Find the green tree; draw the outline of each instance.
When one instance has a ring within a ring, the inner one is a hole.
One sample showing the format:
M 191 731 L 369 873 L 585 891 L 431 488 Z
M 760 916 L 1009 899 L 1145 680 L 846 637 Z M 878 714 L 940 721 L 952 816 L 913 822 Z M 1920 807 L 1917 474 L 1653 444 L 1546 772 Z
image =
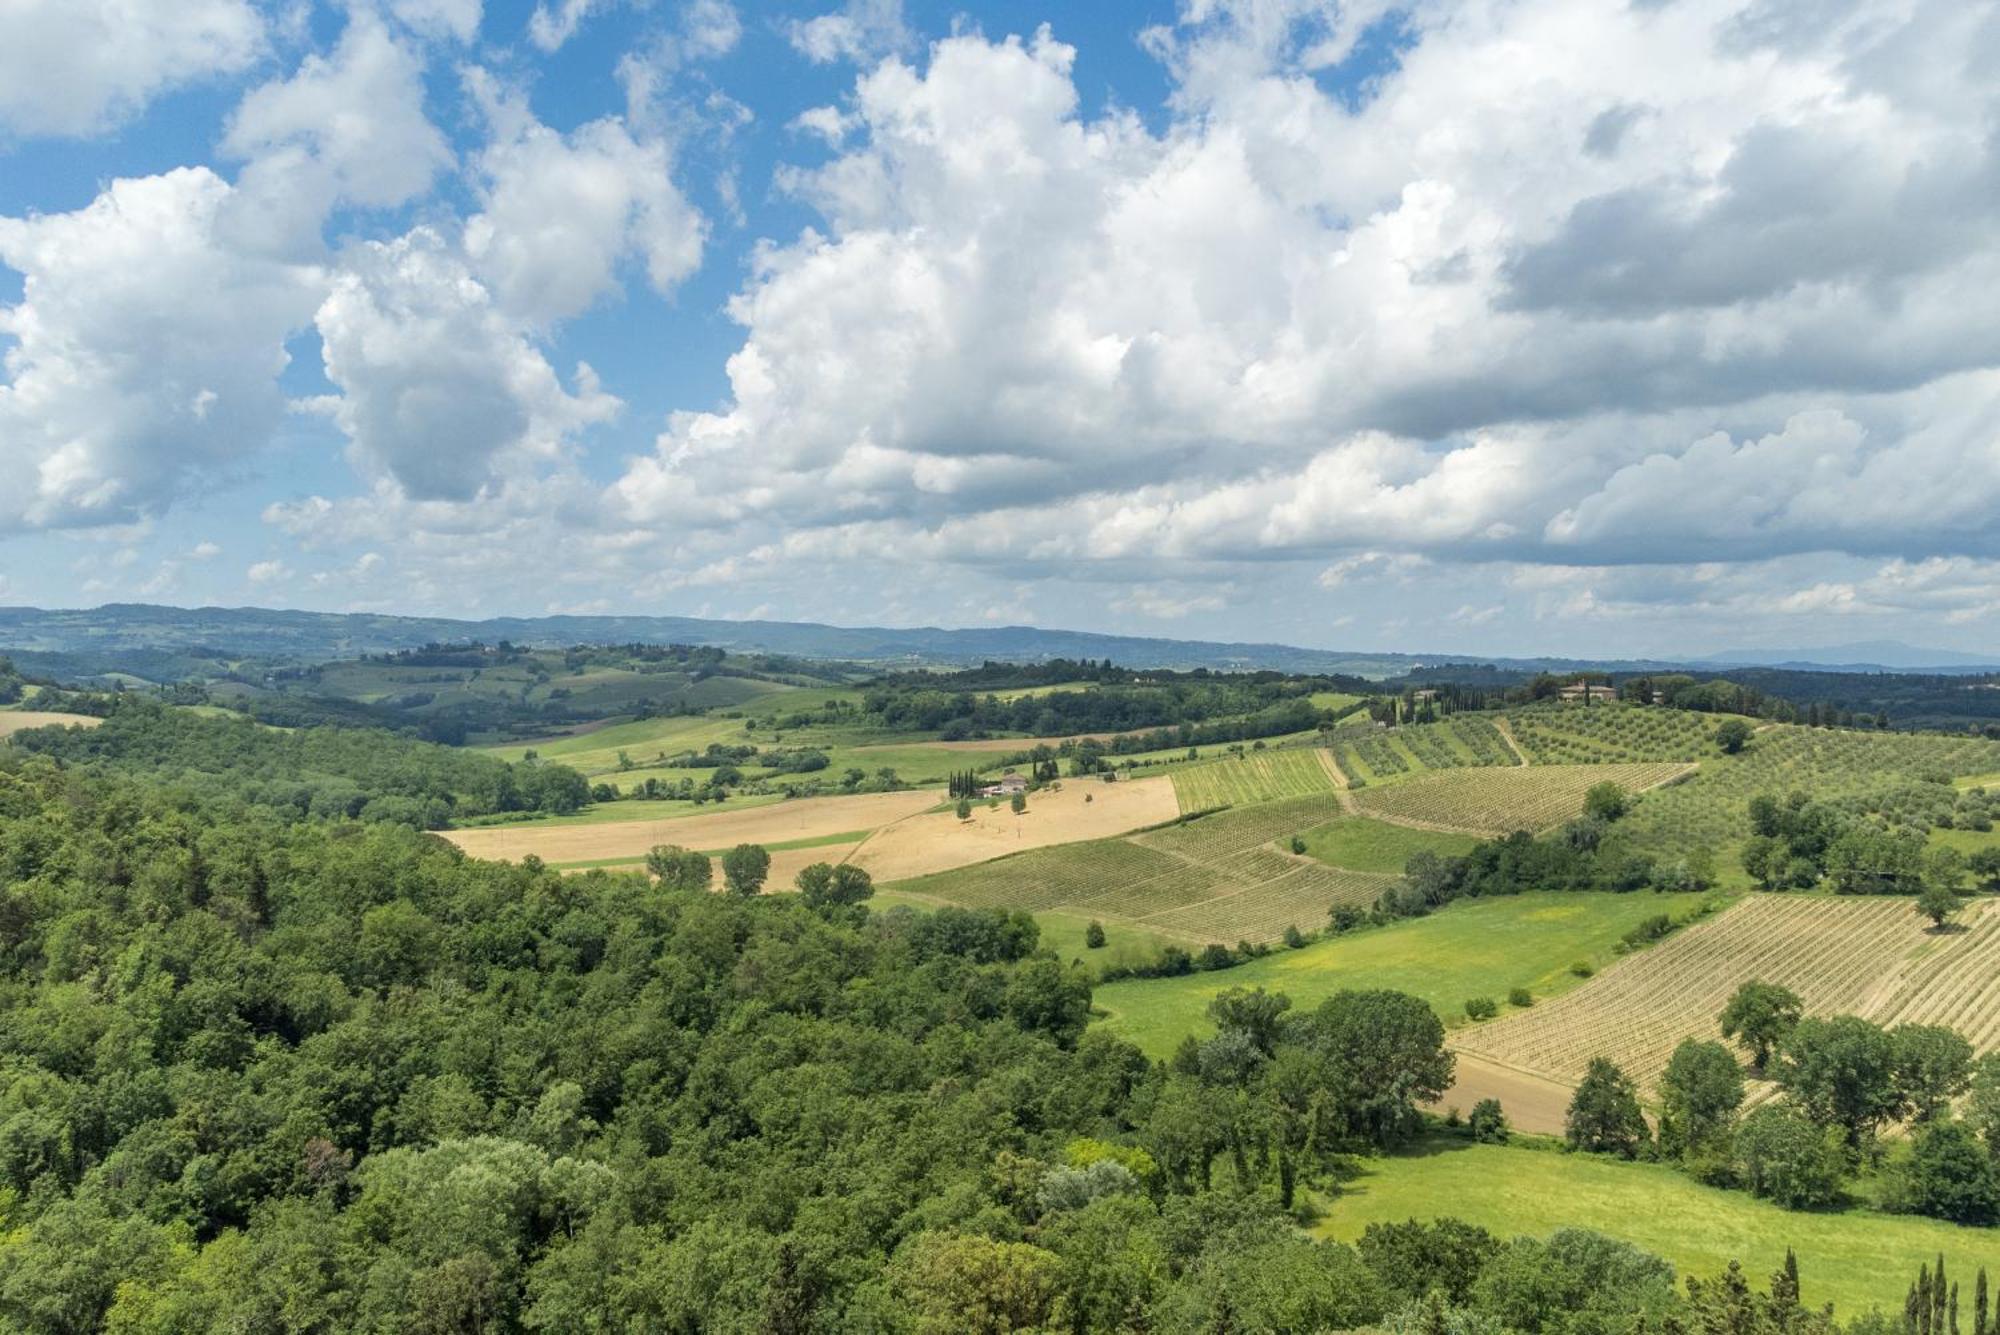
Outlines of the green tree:
M 1744 1097 L 1744 1082 L 1735 1057 L 1720 1043 L 1686 1039 L 1675 1049 L 1659 1082 L 1661 1109 L 1660 1141 L 1669 1151 L 1685 1155 L 1702 1149 L 1728 1136 Z
M 1794 1108 L 1781 1105 L 1766 1105 L 1752 1111 L 1742 1121 L 1735 1135 L 1735 1152 L 1745 1185 L 1754 1193 L 1793 1209 L 1819 1208 L 1834 1202 L 1839 1197 L 1845 1162 L 1842 1133 L 1838 1128 L 1818 1126 Z
M 1325 1060 L 1330 1096 L 1348 1134 L 1380 1147 L 1405 1139 L 1421 1125 L 1417 1104 L 1436 1102 L 1453 1083 L 1454 1057 L 1444 1046 L 1443 1025 L 1428 1003 L 1392 990 L 1340 991 L 1288 1027 L 1287 1038 Z
M 1739 986 L 1720 1015 L 1720 1032 L 1724 1038 L 1738 1040 L 1749 1055 L 1754 1068 L 1762 1070 L 1769 1064 L 1771 1053 L 1796 1027 L 1803 1013 L 1803 1004 L 1796 994 L 1779 985 L 1752 980 Z
M 1935 929 L 1942 930 L 1961 906 L 1958 892 L 1948 885 L 1927 878 L 1915 901 L 1915 910 L 1920 915 L 1930 918 Z M 1954 850 L 1944 849 L 1940 852 L 1950 852 Z
M 1897 1082 L 1897 1051 L 1895 1041 L 1879 1026 L 1855 1016 L 1802 1019 L 1783 1044 L 1775 1076 L 1780 1086 L 1805 1115 L 1819 1126 L 1841 1127 L 1850 1145 L 1859 1145 L 1883 1123 L 1897 1118 L 1904 1108 Z
M 1104 947 L 1107 939 L 1105 930 L 1101 922 L 1092 919 L 1086 927 L 1085 936 L 1085 944 L 1088 949 L 1099 949 Z
M 1604 781 L 1592 786 L 1585 794 L 1582 811 L 1586 817 L 1592 817 L 1608 823 L 1617 821 L 1630 809 L 1631 797 L 1622 786 L 1614 782 Z
M 650 850 L 646 859 L 647 870 L 660 881 L 665 888 L 684 891 L 702 891 L 708 889 L 713 873 L 711 859 L 705 854 L 675 845 L 657 845 Z
M 725 884 L 730 893 L 742 896 L 754 896 L 760 892 L 769 874 L 771 859 L 769 852 L 760 845 L 745 843 L 736 846 L 722 856 L 721 863 Z
M 1966 1121 L 1982 1139 L 1991 1153 L 2000 1161 L 2000 1053 L 1989 1053 L 1975 1060 L 1970 1077 L 1966 1113 Z
M 1024 792 L 1015 792 L 1010 799 L 1010 807 L 1013 813 L 1017 815 L 1024 813 L 1027 808 L 1027 800 Z
M 858 905 L 872 897 L 874 890 L 871 876 L 865 869 L 849 863 L 831 864 L 822 862 L 810 864 L 795 876 L 795 885 L 807 905 L 815 909 Z
M 2000 1213 L 2000 1180 L 1996 1179 L 1995 1161 L 1973 1132 L 1962 1123 L 1947 1118 L 1932 1121 L 1919 1129 L 1913 1138 L 1908 1173 L 1908 1206 L 1916 1212 L 1964 1224 L 1991 1224 Z
M 1648 1130 L 1633 1083 L 1612 1061 L 1603 1057 L 1592 1058 L 1571 1100 L 1565 1124 L 1565 1141 L 1571 1149 L 1633 1157 L 1648 1138 Z
M 1931 1025 L 1902 1025 L 1889 1033 L 1893 1044 L 1895 1086 L 1903 1105 L 1917 1121 L 1932 1121 L 1971 1086 L 1974 1053 L 1971 1044 L 1950 1027 Z
M 1725 756 L 1732 756 L 1750 744 L 1750 725 L 1739 718 L 1726 718 L 1715 728 L 1715 743 Z
M 972 811 L 971 801 L 967 798 L 961 796 L 956 804 L 955 811 L 956 818 L 961 821 L 966 821 L 970 819 Z

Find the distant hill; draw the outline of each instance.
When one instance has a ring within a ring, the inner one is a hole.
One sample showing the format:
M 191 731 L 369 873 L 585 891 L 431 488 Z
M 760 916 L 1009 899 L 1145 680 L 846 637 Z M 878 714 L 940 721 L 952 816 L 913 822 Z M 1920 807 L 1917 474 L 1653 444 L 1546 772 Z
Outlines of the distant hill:
M 1381 679 L 1431 665 L 1492 663 L 1513 670 L 1562 670 L 1591 664 L 1565 659 L 1499 660 L 1463 656 L 1321 650 L 1271 643 L 1229 643 L 1122 636 L 1021 626 L 968 629 L 841 627 L 813 623 L 634 616 L 563 616 L 477 620 L 210 607 L 186 609 L 146 604 L 110 604 L 93 609 L 0 608 L 0 651 L 14 654 L 26 669 L 76 677 L 122 669 L 160 680 L 196 674 L 202 661 L 247 657 L 317 662 L 455 641 L 510 642 L 535 648 L 592 643 L 676 643 L 884 665 L 962 665 L 988 661 L 1035 662 L 1058 658 L 1104 660 L 1127 667 L 1341 673 Z
M 1954 673 L 2000 669 L 2000 653 L 1981 656 L 1954 651 L 1912 646 L 1896 641 L 1879 640 L 1848 643 L 1819 648 L 1747 649 L 1724 651 L 1699 660 L 1702 664 L 1724 666 L 1741 665 L 1806 670 L 1929 672 Z

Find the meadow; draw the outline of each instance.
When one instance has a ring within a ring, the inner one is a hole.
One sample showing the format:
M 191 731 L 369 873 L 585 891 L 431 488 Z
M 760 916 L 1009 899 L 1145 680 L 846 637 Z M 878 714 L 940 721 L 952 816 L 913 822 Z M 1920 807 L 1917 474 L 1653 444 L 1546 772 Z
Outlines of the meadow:
M 1231 987 L 1261 988 L 1289 995 L 1296 1009 L 1310 1008 L 1339 990 L 1385 988 L 1406 992 L 1426 1000 L 1449 1026 L 1465 1023 L 1463 1001 L 1480 996 L 1504 999 L 1513 987 L 1526 987 L 1540 1002 L 1578 985 L 1570 965 L 1582 961 L 1599 967 L 1614 958 L 1613 947 L 1626 932 L 1651 915 L 1689 916 L 1705 901 L 1701 895 L 1565 893 L 1532 893 L 1500 899 L 1460 901 L 1434 914 L 1335 937 L 1218 972 L 1114 982 L 1097 989 L 1094 1003 L 1105 1015 L 1097 1023 L 1157 1058 L 1169 1057 L 1184 1037 L 1213 1032 L 1205 1008 L 1216 994 Z
M 1321 1237 L 1353 1242 L 1370 1223 L 1453 1216 L 1508 1238 L 1573 1226 L 1595 1229 L 1665 1257 L 1685 1274 L 1713 1277 L 1736 1259 L 1759 1288 L 1793 1247 L 1799 1257 L 1804 1299 L 1810 1307 L 1833 1301 L 1838 1315 L 1851 1319 L 1876 1306 L 1897 1314 L 1916 1268 L 1942 1253 L 1967 1276 L 1981 1260 L 1990 1264 L 1993 1233 L 1909 1216 L 1890 1216 L 1861 1210 L 1815 1213 L 1788 1211 L 1744 1193 L 1703 1186 L 1670 1166 L 1632 1163 L 1541 1148 L 1479 1145 L 1438 1136 L 1409 1154 L 1365 1158 L 1341 1194 L 1323 1202 L 1326 1213 L 1314 1231 Z
M 1458 856 L 1470 851 L 1480 842 L 1476 836 L 1461 833 L 1420 829 L 1357 815 L 1340 817 L 1305 832 L 1305 855 L 1334 866 L 1365 872 L 1401 875 L 1411 855 L 1424 850 L 1443 856 Z

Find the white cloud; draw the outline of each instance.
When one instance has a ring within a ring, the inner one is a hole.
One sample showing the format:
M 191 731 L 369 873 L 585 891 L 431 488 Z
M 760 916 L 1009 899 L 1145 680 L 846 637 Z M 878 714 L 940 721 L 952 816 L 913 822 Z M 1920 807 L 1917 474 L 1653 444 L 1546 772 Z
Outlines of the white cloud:
M 212 541 L 204 540 L 195 544 L 188 552 L 189 558 L 200 561 L 212 560 L 223 552 L 222 547 Z
M 223 143 L 224 152 L 248 162 L 237 183 L 244 196 L 240 229 L 246 241 L 276 250 L 317 251 L 325 218 L 338 203 L 381 209 L 400 205 L 426 192 L 437 173 L 454 160 L 445 138 L 425 116 L 422 55 L 397 40 L 371 11 L 354 10 L 332 56 L 309 55 L 290 78 L 268 83 L 248 93 L 231 118 Z
M 265 586 L 282 583 L 290 579 L 292 571 L 283 561 L 272 559 L 251 564 L 246 571 L 246 577 L 252 585 Z
M 352 454 L 362 471 L 383 477 L 417 500 L 465 501 L 523 470 L 560 461 L 577 431 L 615 415 L 619 401 L 601 390 L 587 365 L 577 367 L 575 391 L 566 390 L 544 356 L 492 299 L 437 231 L 421 227 L 390 243 L 364 242 L 350 250 L 314 320 L 323 341 L 326 373 L 342 393 L 326 406 L 352 442 Z
M 791 20 L 786 26 L 787 37 L 795 49 L 815 63 L 830 63 L 842 60 L 867 62 L 906 48 L 913 41 L 903 19 L 901 0 L 849 0 L 838 10 L 803 20 Z
M 527 31 L 532 43 L 545 53 L 552 53 L 562 47 L 592 13 L 608 8 L 615 0 L 557 0 L 553 8 L 546 0 L 539 0 L 530 18 Z
M 476 35 L 482 18 L 483 0 L 388 0 L 389 11 L 413 30 L 430 37 L 448 36 L 460 42 L 470 42 Z
M 1410 8 L 1398 64 L 1345 103 L 1314 78 L 1350 59 L 1388 5 L 1202 0 L 1148 41 L 1177 79 L 1171 120 L 1156 131 L 1122 111 L 1082 114 L 1068 47 L 1046 32 L 1024 42 L 964 32 L 935 44 L 921 66 L 889 60 L 857 78 L 851 98 L 796 123 L 845 149 L 825 166 L 780 175 L 824 225 L 764 251 L 730 311 L 745 329 L 722 410 L 680 414 L 610 492 L 625 523 L 825 529 L 962 562 L 1010 560 L 1047 574 L 1066 562 L 1315 560 L 1366 550 L 1447 560 L 1749 560 L 1819 544 L 1870 554 L 1973 554 L 1995 550 L 1998 328 L 1962 296 L 2000 283 L 2000 118 L 1978 69 L 2000 40 L 1992 0 L 1948 9 L 1860 3 L 1855 21 L 1777 47 L 1742 37 L 1740 2 L 1614 7 L 1591 0 L 1438 0 Z M 1934 77 L 1893 74 L 1921 51 Z
M 0 529 L 128 522 L 161 509 L 196 477 L 225 472 L 265 442 L 285 411 L 275 379 L 286 364 L 285 338 L 309 320 L 322 280 L 318 270 L 240 254 L 224 238 L 235 193 L 206 168 L 187 168 L 152 177 L 115 181 L 85 209 L 22 219 L 0 218 L 0 261 L 24 274 L 23 300 L 0 310 L 0 336 L 12 336 L 0 382 L 0 472 L 13 481 L 0 492 Z
M 0 128 L 27 135 L 84 135 L 103 129 L 133 113 L 154 96 L 185 85 L 245 69 L 264 49 L 264 23 L 249 0 L 9 0 L 0 6 Z
M 471 82 L 487 108 L 495 139 L 478 159 L 482 210 L 466 224 L 465 245 L 476 268 L 509 311 L 542 326 L 578 315 L 618 285 L 616 267 L 626 256 L 643 259 L 653 289 L 667 295 L 700 264 L 705 220 L 673 184 L 669 151 L 662 141 L 637 141 L 618 118 L 597 119 L 564 136 L 534 120 L 523 105 L 502 93 L 477 73 Z

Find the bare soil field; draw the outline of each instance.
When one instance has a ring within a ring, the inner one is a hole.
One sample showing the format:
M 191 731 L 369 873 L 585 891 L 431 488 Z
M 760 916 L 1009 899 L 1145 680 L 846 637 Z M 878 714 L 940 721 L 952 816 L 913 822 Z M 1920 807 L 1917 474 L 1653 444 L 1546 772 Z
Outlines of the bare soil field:
M 66 725 L 92 728 L 100 726 L 102 719 L 92 716 L 58 712 L 22 710 L 18 711 L 0 711 L 0 738 L 4 738 L 16 732 L 52 725 Z
M 1809 1015 L 1856 1014 L 1886 1024 L 1917 1022 L 1951 1024 L 1982 1052 L 2000 1047 L 2000 906 L 1989 900 L 1967 905 L 1961 930 L 1933 932 L 1907 897 L 1816 897 L 1759 893 L 1651 948 L 1625 958 L 1576 989 L 1458 1035 L 1453 1046 L 1506 1066 L 1573 1083 L 1593 1056 L 1608 1056 L 1643 1086 L 1650 1086 L 1685 1037 L 1720 1038 L 1718 1016 L 1737 986 L 1752 979 L 1781 984 L 1801 996 Z
M 1468 1052 L 1455 1051 L 1455 1083 L 1430 1110 L 1441 1113 L 1455 1107 L 1462 1116 L 1470 1113 L 1474 1104 L 1485 1098 L 1498 1098 L 1511 1128 L 1535 1134 L 1563 1135 L 1573 1087 L 1537 1074 L 1510 1068 Z
M 772 844 L 878 828 L 935 806 L 944 795 L 938 790 L 922 790 L 803 799 L 704 815 L 583 825 L 525 825 L 444 831 L 442 835 L 475 857 L 514 861 L 533 854 L 548 862 L 574 863 L 619 858 L 641 859 L 655 844 L 674 844 L 693 849 L 728 848 L 740 843 Z M 839 860 L 820 848 L 820 857 L 806 860 Z
M 975 801 L 971 818 L 961 822 L 952 811 L 915 815 L 880 829 L 863 844 L 853 860 L 883 883 L 951 870 L 1030 849 L 1107 838 L 1175 819 L 1180 811 L 1171 779 L 1160 776 L 1108 784 L 1092 779 L 1068 779 L 1059 790 L 1029 793 L 1027 811 L 1016 817 L 1005 800 L 994 809 Z

